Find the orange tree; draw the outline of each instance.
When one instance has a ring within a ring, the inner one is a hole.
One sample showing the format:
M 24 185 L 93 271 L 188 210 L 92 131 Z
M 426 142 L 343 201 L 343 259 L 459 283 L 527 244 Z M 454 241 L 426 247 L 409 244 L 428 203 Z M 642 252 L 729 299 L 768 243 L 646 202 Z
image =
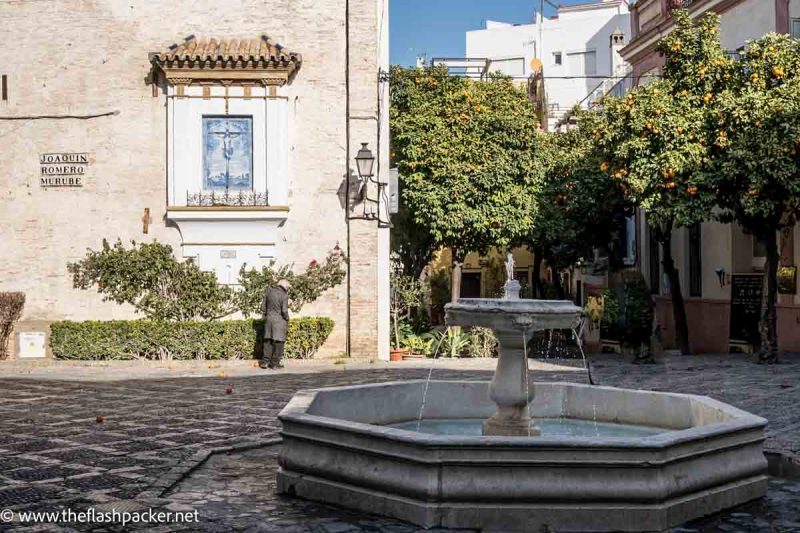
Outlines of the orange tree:
M 625 216 L 631 209 L 619 183 L 610 179 L 606 173 L 600 171 L 597 156 L 593 151 L 592 139 L 584 129 L 576 128 L 564 133 L 550 133 L 543 136 L 542 148 L 539 153 L 546 166 L 542 182 L 534 197 L 536 201 L 535 217 L 532 230 L 527 240 L 522 241 L 533 250 L 538 266 L 542 257 L 554 271 L 554 284 L 559 298 L 566 297 L 558 273 L 585 260 L 592 249 L 607 247 L 624 224 Z M 538 267 L 534 273 L 534 283 L 538 281 Z
M 715 108 L 708 118 L 708 128 L 713 139 L 713 167 L 708 177 L 718 192 L 723 217 L 737 221 L 747 231 L 766 242 L 767 260 L 766 267 L 767 295 L 762 322 L 762 341 L 760 360 L 764 362 L 777 362 L 777 273 L 779 258 L 777 231 L 796 224 L 800 207 L 800 42 L 783 35 L 770 34 L 751 43 L 740 61 L 731 64 L 727 88 L 714 96 Z
M 678 227 L 689 227 L 711 217 L 717 200 L 715 186 L 709 183 L 708 172 L 712 144 L 706 120 L 715 95 L 728 83 L 731 62 L 725 55 L 718 41 L 718 17 L 710 14 L 694 24 L 683 11 L 676 11 L 676 28 L 658 46 L 665 58 L 662 79 L 634 89 L 623 98 L 608 98 L 603 101 L 598 112 L 585 114 L 578 124 L 594 136 L 595 148 L 602 159 L 599 168 L 608 178 L 618 182 L 629 200 L 642 208 L 655 237 L 661 246 L 661 262 L 669 283 L 678 345 L 682 353 L 689 353 L 689 334 L 678 269 L 673 259 L 671 246 L 673 230 Z
M 535 206 L 533 192 L 539 182 L 541 166 L 535 155 L 538 139 L 536 111 L 524 92 L 516 87 L 510 79 L 498 76 L 482 81 L 448 75 L 447 68 L 411 69 L 393 67 L 391 73 L 391 131 L 394 160 L 402 177 L 402 199 L 412 214 L 418 231 L 428 232 L 434 247 L 451 247 L 455 261 L 461 262 L 468 252 L 486 252 L 491 246 L 508 246 L 531 230 Z

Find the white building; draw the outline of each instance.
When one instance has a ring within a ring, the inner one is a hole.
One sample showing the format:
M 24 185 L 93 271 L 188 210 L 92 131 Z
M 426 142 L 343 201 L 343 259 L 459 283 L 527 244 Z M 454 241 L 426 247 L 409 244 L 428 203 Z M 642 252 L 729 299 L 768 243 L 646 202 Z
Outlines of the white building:
M 617 78 L 625 75 L 627 70 L 618 52 L 627 41 L 631 29 L 627 2 L 623 0 L 604 0 L 594 3 L 560 7 L 556 15 L 545 19 L 537 12 L 535 22 L 530 24 L 509 24 L 487 20 L 485 29 L 466 32 L 466 57 L 472 59 L 486 59 L 488 71 L 498 71 L 524 81 L 535 73 L 539 66 L 538 59 L 543 67 L 549 109 L 548 127 L 552 130 L 561 118 L 578 103 L 586 104 L 608 91 Z

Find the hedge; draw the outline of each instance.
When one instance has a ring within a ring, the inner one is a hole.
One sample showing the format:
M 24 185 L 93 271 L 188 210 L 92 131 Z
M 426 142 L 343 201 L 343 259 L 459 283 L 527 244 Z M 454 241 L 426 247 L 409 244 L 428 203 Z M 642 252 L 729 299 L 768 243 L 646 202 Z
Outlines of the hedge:
M 206 359 L 210 360 L 229 359 L 245 359 L 260 357 L 263 347 L 263 320 L 243 320 L 180 322 L 134 320 L 130 321 L 91 321 L 77 322 L 65 321 L 52 323 L 50 343 L 54 357 L 58 359 L 81 360 L 131 360 L 142 359 L 173 360 Z M 303 359 L 312 357 L 323 344 L 333 329 L 334 322 L 328 317 L 303 317 L 290 319 L 285 352 L 287 357 Z

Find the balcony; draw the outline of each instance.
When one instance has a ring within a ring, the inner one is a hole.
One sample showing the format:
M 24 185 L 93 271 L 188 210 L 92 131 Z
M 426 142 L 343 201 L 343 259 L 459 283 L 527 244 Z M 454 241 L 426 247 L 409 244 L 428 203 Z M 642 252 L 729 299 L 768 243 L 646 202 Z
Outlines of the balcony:
M 668 8 L 670 12 L 677 9 L 688 9 L 692 4 L 697 3 L 698 0 L 667 0 Z
M 250 191 L 231 192 L 227 190 L 222 191 L 216 191 L 192 193 L 187 191 L 187 199 L 186 206 L 191 207 L 220 207 L 224 206 L 237 207 L 265 207 L 269 205 L 267 192 L 262 193 Z
M 631 11 L 633 22 L 633 37 L 635 38 L 640 34 L 642 34 L 670 19 L 673 11 L 680 9 L 687 9 L 697 4 L 702 3 L 703 0 L 641 0 L 632 6 Z

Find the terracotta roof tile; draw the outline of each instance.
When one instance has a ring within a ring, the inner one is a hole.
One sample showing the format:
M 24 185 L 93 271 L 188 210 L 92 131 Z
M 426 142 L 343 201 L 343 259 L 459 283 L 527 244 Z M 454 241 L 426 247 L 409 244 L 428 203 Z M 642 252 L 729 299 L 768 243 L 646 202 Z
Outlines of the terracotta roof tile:
M 262 61 L 266 63 L 302 63 L 302 58 L 300 54 L 289 52 L 280 45 L 271 43 L 267 36 L 263 35 L 255 38 L 226 38 L 222 39 L 189 37 L 180 44 L 170 46 L 168 50 L 155 55 L 154 60 L 160 63 L 176 61 L 220 61 L 224 62 L 242 60 Z

